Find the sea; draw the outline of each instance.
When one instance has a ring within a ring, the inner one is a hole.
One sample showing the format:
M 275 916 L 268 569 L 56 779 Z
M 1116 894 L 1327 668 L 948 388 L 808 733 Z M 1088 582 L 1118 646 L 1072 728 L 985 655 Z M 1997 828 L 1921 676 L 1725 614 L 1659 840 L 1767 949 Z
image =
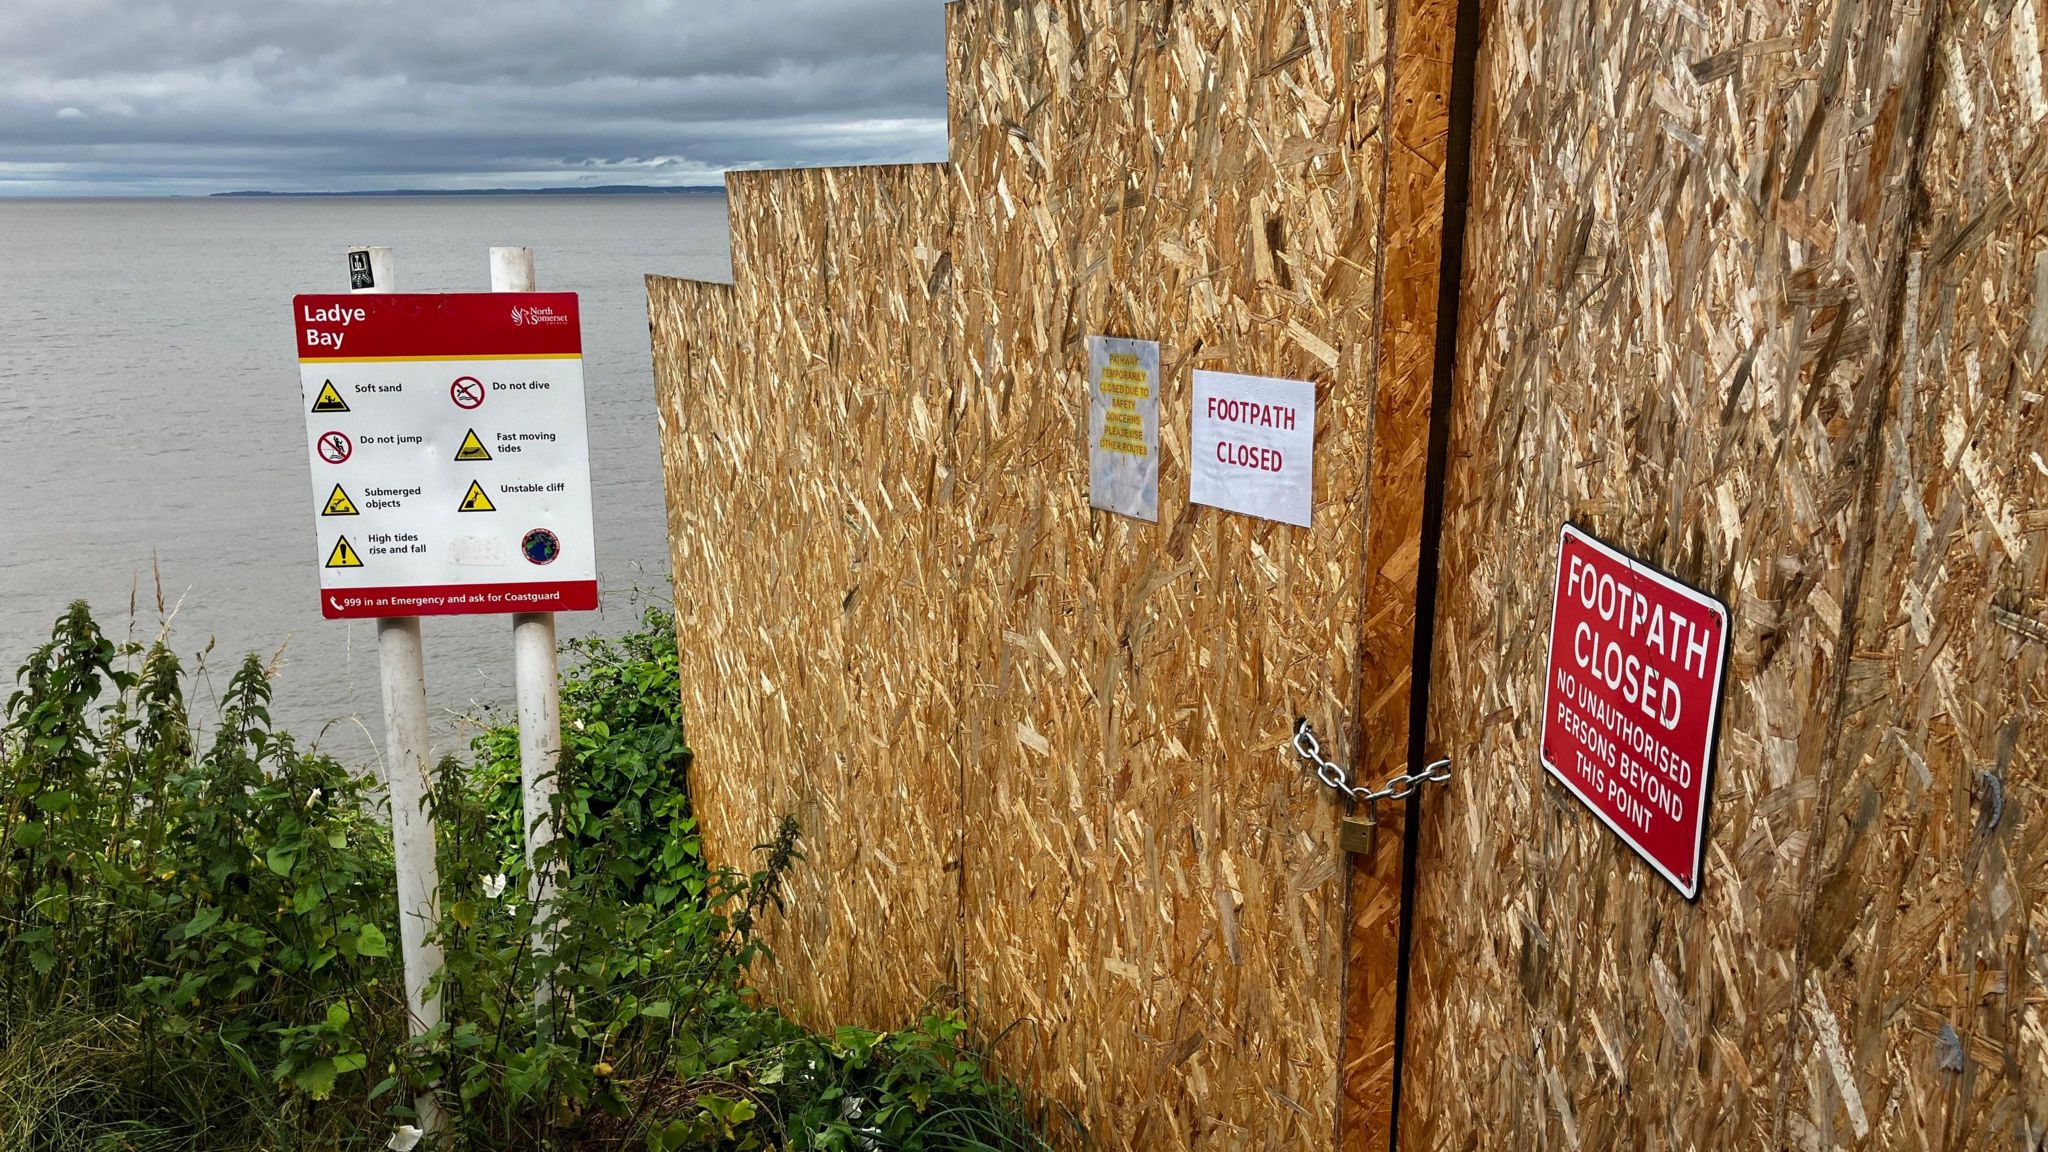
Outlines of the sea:
M 621 633 L 672 597 L 643 274 L 730 280 L 730 246 L 724 198 L 713 195 L 467 197 L 0 200 L 0 670 L 9 680 L 73 600 L 86 599 L 110 639 L 146 643 L 164 635 L 184 661 L 194 721 L 209 727 L 228 679 L 249 652 L 273 668 L 272 721 L 301 743 L 368 770 L 381 764 L 383 732 L 374 621 L 324 621 L 319 610 L 314 517 L 291 308 L 294 293 L 347 290 L 347 248 L 373 244 L 394 247 L 399 291 L 487 291 L 489 246 L 533 247 L 538 288 L 580 294 L 601 597 L 598 611 L 559 616 L 561 638 Z M 512 686 L 510 616 L 428 617 L 423 625 L 435 751 L 460 753 L 483 724 L 509 721 Z

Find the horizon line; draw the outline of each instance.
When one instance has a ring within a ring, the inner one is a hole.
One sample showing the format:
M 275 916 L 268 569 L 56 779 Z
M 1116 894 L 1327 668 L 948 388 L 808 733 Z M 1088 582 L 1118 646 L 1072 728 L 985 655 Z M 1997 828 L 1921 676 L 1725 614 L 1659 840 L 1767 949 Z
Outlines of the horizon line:
M 258 189 L 242 189 L 214 192 L 121 191 L 35 192 L 16 193 L 0 189 L 0 201 L 61 200 L 155 200 L 369 198 L 406 198 L 512 196 L 596 196 L 727 195 L 724 183 L 681 185 L 630 185 L 462 188 L 404 188 L 352 190 L 281 191 Z

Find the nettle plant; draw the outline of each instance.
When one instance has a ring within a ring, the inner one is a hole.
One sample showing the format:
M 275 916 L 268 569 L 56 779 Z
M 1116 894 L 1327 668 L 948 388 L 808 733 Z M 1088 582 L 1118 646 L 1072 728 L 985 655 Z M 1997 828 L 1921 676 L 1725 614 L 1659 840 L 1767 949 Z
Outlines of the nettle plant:
M 338 1085 L 376 1060 L 393 1060 L 403 1033 L 390 945 L 389 855 L 364 782 L 330 759 L 303 753 L 269 726 L 269 678 L 252 656 L 230 678 L 212 739 L 199 748 L 185 709 L 179 661 L 164 643 L 116 645 L 105 638 L 82 602 L 72 606 L 18 674 L 0 745 L 0 1020 L 0 1044 L 30 1066 L 45 1035 L 72 1035 L 66 1021 L 97 1019 L 97 1057 L 75 1091 L 53 1084 L 72 1131 L 125 1132 L 144 1117 L 158 1138 L 260 1125 L 265 1117 L 285 1117 L 294 1131 L 339 1134 L 359 1127 L 372 1115 L 359 1096 L 337 1096 Z

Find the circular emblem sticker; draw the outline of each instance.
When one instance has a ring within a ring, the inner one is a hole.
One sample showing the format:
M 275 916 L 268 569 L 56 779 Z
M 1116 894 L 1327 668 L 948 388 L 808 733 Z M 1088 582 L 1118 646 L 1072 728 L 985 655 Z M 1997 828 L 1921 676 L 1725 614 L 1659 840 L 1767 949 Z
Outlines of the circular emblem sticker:
M 560 541 L 554 532 L 544 528 L 537 528 L 526 533 L 521 542 L 521 549 L 524 556 L 529 562 L 538 565 L 545 565 L 553 562 L 560 555 Z

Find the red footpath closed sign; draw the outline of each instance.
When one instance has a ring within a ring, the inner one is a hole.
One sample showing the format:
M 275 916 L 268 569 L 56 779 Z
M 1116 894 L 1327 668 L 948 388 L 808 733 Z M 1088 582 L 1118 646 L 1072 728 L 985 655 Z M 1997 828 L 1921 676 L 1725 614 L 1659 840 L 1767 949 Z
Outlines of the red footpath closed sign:
M 1569 524 L 1561 532 L 1545 687 L 1541 754 L 1546 770 L 1587 804 L 1608 826 L 1691 900 L 1699 894 L 1709 780 L 1725 664 L 1729 614 L 1722 603 L 1626 556 Z

